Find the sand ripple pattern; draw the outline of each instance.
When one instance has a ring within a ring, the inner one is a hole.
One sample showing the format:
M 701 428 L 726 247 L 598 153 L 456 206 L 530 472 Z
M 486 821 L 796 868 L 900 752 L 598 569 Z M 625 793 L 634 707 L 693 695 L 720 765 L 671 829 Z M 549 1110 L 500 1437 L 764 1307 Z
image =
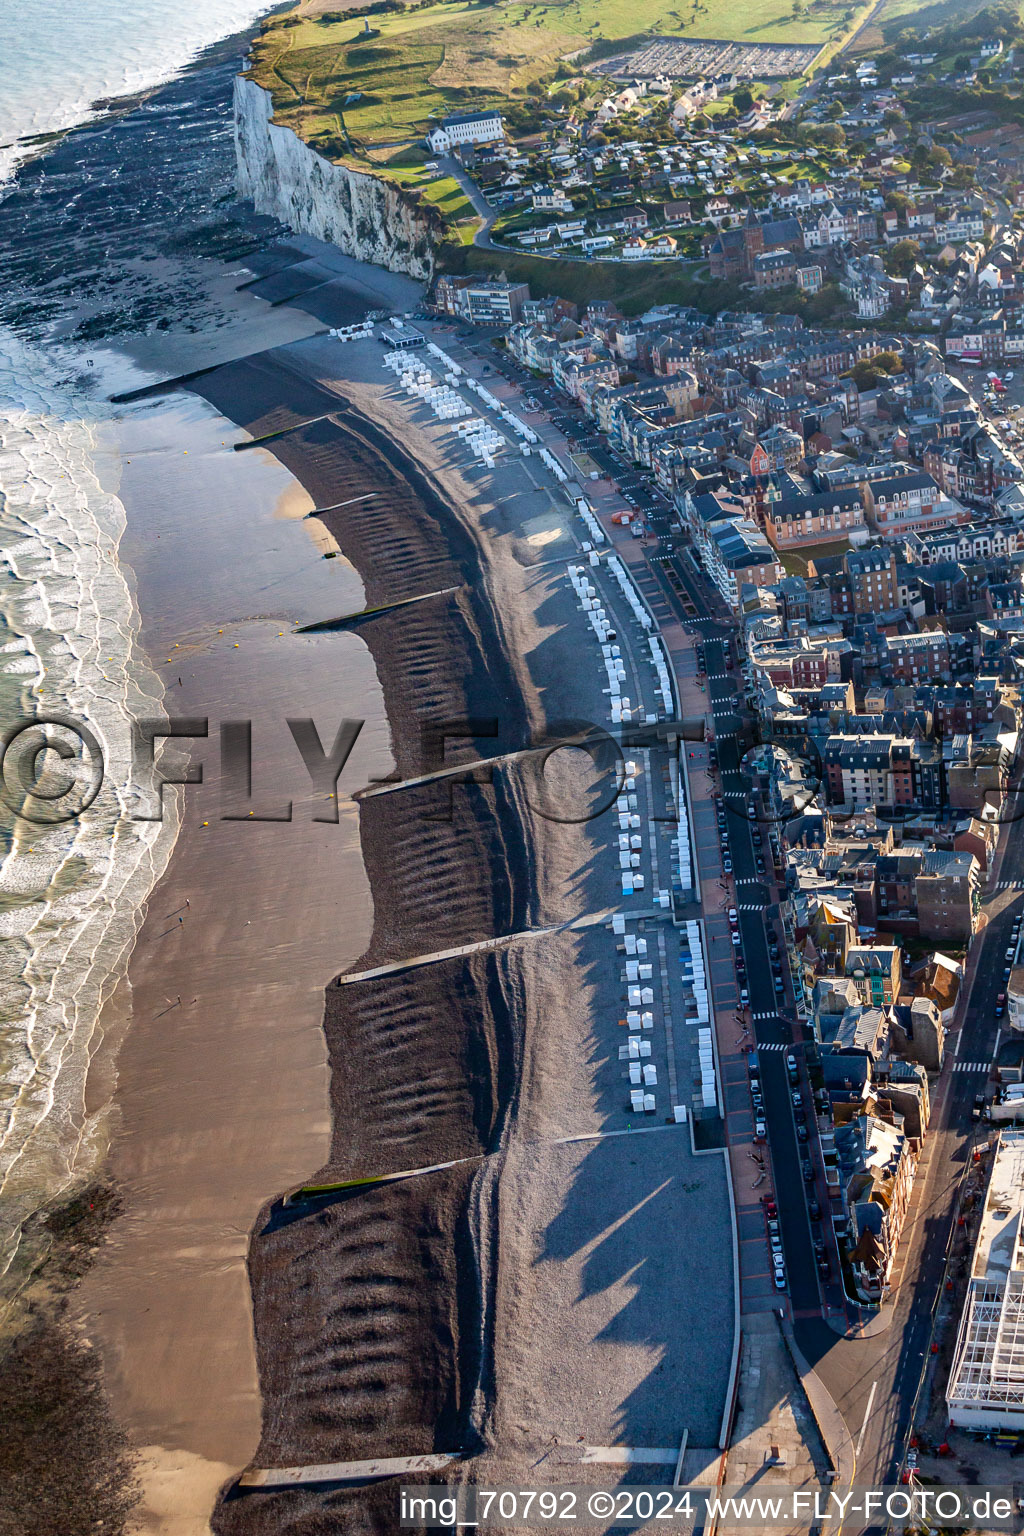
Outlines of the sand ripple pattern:
M 466 1444 L 474 1435 L 472 1409 L 488 1347 L 479 1250 L 474 1241 L 480 1201 L 472 1192 L 481 1154 L 500 1150 L 515 1100 L 524 987 L 514 951 L 443 962 L 326 992 L 325 1029 L 330 1056 L 333 1137 L 324 1179 L 372 1175 L 461 1157 L 473 1161 L 384 1189 L 361 1189 L 317 1209 L 267 1207 L 251 1239 L 249 1265 L 264 1412 L 260 1465 L 420 1452 Z M 251 405 L 246 425 L 255 435 L 334 409 L 336 415 L 277 441 L 273 451 L 304 483 L 318 506 L 350 503 L 324 520 L 362 577 L 369 605 L 458 586 L 460 596 L 381 616 L 364 630 L 384 691 L 396 764 L 403 778 L 424 772 L 423 731 L 429 724 L 497 716 L 501 728 L 493 752 L 525 740 L 525 712 L 518 673 L 481 588 L 485 578 L 474 533 L 413 463 L 378 435 L 374 424 L 272 358 L 234 365 L 203 381 L 203 394 L 228 411 L 240 396 Z M 373 938 L 357 969 L 517 930 L 532 923 L 537 899 L 520 787 L 514 775 L 496 774 L 493 783 L 460 784 L 450 799 L 435 786 L 362 801 L 359 829 L 374 901 Z M 393 1489 L 288 1494 L 219 1504 L 213 1524 L 220 1536 L 307 1536 L 337 1530 L 359 1536 L 395 1530 Z
M 102 489 L 94 461 L 103 416 L 49 361 L 4 331 L 0 344 L 0 712 L 5 721 L 54 708 L 84 721 L 103 743 L 107 772 L 99 797 L 81 818 L 65 825 L 42 829 L 0 811 L 0 1170 L 0 1275 L 9 1273 L 24 1219 L 89 1165 L 105 1140 L 102 1117 L 85 1114 L 85 1086 L 89 1063 L 98 1046 L 100 1011 L 123 973 L 138 928 L 142 904 L 166 863 L 177 827 L 173 814 L 161 825 L 131 820 L 130 727 L 133 715 L 160 713 L 161 686 L 136 653 L 138 617 L 117 553 L 125 516 L 119 499 Z

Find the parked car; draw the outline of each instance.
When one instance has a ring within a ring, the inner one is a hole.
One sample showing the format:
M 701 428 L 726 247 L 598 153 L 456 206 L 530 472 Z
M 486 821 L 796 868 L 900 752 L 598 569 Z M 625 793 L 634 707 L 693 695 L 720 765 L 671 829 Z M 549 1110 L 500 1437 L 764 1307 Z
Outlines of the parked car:
M 739 948 L 741 944 L 741 936 L 737 930 L 733 930 L 730 935 L 733 946 Z
M 1000 993 L 997 998 L 995 1009 L 995 1017 L 1000 1018 L 1004 1015 L 1006 1000 L 1006 993 Z
M 727 915 L 730 926 L 734 928 L 738 925 L 738 913 L 736 907 L 730 907 L 728 910 Z
M 730 857 L 727 856 L 723 858 L 723 869 L 726 874 L 731 874 L 733 869 L 732 861 Z
M 799 1080 L 799 1071 L 795 1054 L 791 1051 L 787 1051 L 785 1059 L 786 1068 L 791 1084 L 796 1084 Z
M 806 1124 L 799 1122 L 796 1126 L 796 1132 L 797 1138 L 800 1143 L 807 1143 L 809 1139 L 809 1133 Z
M 767 1129 L 765 1120 L 759 1117 L 755 1118 L 754 1129 L 754 1135 L 756 1140 L 764 1141 L 767 1136 Z
M 821 1214 L 820 1205 L 816 1197 L 811 1196 L 807 1203 L 807 1209 L 812 1220 L 818 1220 Z
M 802 1162 L 801 1168 L 803 1180 L 807 1183 L 813 1183 L 815 1175 L 813 1167 L 810 1161 L 806 1159 Z

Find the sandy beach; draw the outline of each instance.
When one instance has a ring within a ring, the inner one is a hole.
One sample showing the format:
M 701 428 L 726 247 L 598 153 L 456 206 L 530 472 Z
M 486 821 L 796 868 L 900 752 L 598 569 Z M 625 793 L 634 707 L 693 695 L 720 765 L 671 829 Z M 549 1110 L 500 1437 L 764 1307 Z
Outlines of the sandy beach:
M 326 1057 L 321 1026 L 324 987 L 337 967 L 358 956 L 370 932 L 370 907 L 350 790 L 391 769 L 388 734 L 372 661 L 356 635 L 295 637 L 292 626 L 363 605 L 362 585 L 343 560 L 324 561 L 316 524 L 298 520 L 311 503 L 268 455 L 233 455 L 234 430 L 196 400 L 174 395 L 125 418 L 119 431 L 120 489 L 130 514 L 123 552 L 134 573 L 146 647 L 164 676 L 171 715 L 208 715 L 212 740 L 194 743 L 209 782 L 216 779 L 218 722 L 243 717 L 253 721 L 255 795 L 296 801 L 291 823 L 223 821 L 216 782 L 184 789 L 183 826 L 167 874 L 154 891 L 129 971 L 132 1020 L 116 1062 L 116 1133 L 110 1164 L 128 1209 L 77 1298 L 90 1335 L 100 1346 L 114 1408 L 143 1450 L 143 1530 L 204 1532 L 218 1486 L 253 1455 L 259 1432 L 259 1402 L 245 1261 L 249 1230 L 263 1201 L 321 1164 L 330 1145 Z M 329 741 L 343 716 L 365 721 L 342 779 L 339 825 L 313 824 L 308 780 L 284 726 L 285 716 L 309 714 Z
M 269 1465 L 471 1448 L 483 1455 L 472 1475 L 525 1475 L 544 1444 L 675 1443 L 685 1426 L 699 1445 L 716 1442 L 732 1340 L 728 1318 L 708 1317 L 697 1301 L 702 1291 L 730 1295 L 727 1196 L 721 1157 L 693 1157 L 687 1136 L 645 1140 L 642 1157 L 611 1141 L 598 1154 L 551 1144 L 620 1123 L 620 1067 L 607 1030 L 620 1006 L 614 949 L 596 929 L 593 938 L 513 946 L 494 958 L 451 961 L 327 991 L 334 1138 L 321 1178 L 355 1177 L 490 1152 L 477 1173 L 465 1168 L 260 1218 L 249 1253 L 265 1419 L 258 1463 Z M 486 712 L 498 718 L 498 738 L 476 746 L 492 754 L 569 715 L 601 719 L 600 675 L 580 673 L 579 626 L 556 552 L 575 552 L 565 507 L 527 472 L 488 476 L 452 459 L 451 447 L 386 386 L 378 348 L 311 342 L 213 374 L 202 389 L 255 433 L 321 414 L 332 403 L 335 419 L 282 437 L 273 449 L 315 494 L 349 501 L 383 476 L 388 496 L 324 518 L 365 578 L 369 601 L 385 602 L 463 582 L 464 594 L 385 616 L 364 629 L 382 681 L 400 772 L 422 772 L 420 719 Z M 439 806 L 436 787 L 364 800 L 359 813 L 376 913 L 372 941 L 356 968 L 582 916 L 618 899 L 614 868 L 604 864 L 609 818 L 561 824 L 530 812 L 531 770 L 514 770 L 454 793 L 450 821 L 423 820 Z M 319 1530 L 318 1518 L 344 1518 L 346 1530 L 393 1530 L 393 1489 L 281 1493 L 230 1499 L 218 1509 L 217 1531 Z M 664 1233 L 704 1223 L 712 1250 L 665 1251 Z M 560 786 L 567 801 L 594 793 L 590 765 Z M 567 1362 L 553 1379 L 552 1355 Z
M 125 984 L 107 1007 L 110 1046 L 93 1060 L 89 1094 L 98 1114 L 112 1097 L 110 1172 L 122 1208 L 71 1303 L 80 1335 L 94 1345 L 113 1415 L 141 1454 L 137 1531 L 182 1536 L 305 1536 L 394 1532 L 396 1485 L 240 1493 L 241 1470 L 443 1450 L 469 1453 L 460 1476 L 564 1480 L 582 1445 L 714 1446 L 727 1385 L 732 1312 L 709 1316 L 705 1296 L 732 1296 L 726 1171 L 719 1153 L 699 1153 L 670 1107 L 693 1102 L 697 1039 L 678 982 L 679 940 L 663 920 L 636 919 L 665 978 L 655 1036 L 659 1134 L 632 1136 L 624 1064 L 624 970 L 606 916 L 622 903 L 613 813 L 589 817 L 608 787 L 587 756 L 560 753 L 543 775 L 523 761 L 469 781 L 351 798 L 373 782 L 521 749 L 567 720 L 609 722 L 601 655 L 565 575 L 582 535 L 553 479 L 515 450 L 488 471 L 383 369 L 379 342 L 344 346 L 318 333 L 375 307 L 416 308 L 414 285 L 256 221 L 230 202 L 223 103 L 235 65 L 229 48 L 147 108 L 57 149 L 52 168 L 85 190 L 77 242 L 36 251 L 40 226 L 60 234 L 64 194 L 35 170 L 6 206 L 8 225 L 26 230 L 13 273 L 18 315 L 47 316 L 62 295 L 69 307 L 56 325 L 75 370 L 88 343 L 96 395 L 206 367 L 193 392 L 163 393 L 118 410 L 104 475 L 128 511 L 120 552 L 142 618 L 141 645 L 163 683 L 171 716 L 207 718 L 209 735 L 184 743 L 204 782 L 175 790 L 183 825 L 167 873 L 153 891 Z M 343 718 L 363 722 L 331 805 L 313 793 L 286 719 L 311 718 L 328 746 Z M 646 752 L 636 771 L 649 889 L 670 884 L 669 774 Z M 252 721 L 252 799 L 225 804 L 220 764 L 221 723 Z M 456 1166 L 383 1186 L 281 1206 L 297 1186 L 427 1167 L 452 1159 Z M 655 708 L 644 638 L 609 589 L 636 698 Z M 296 634 L 297 627 L 414 597 L 425 600 L 331 632 Z M 169 174 L 162 147 L 186 123 L 193 148 Z M 326 418 L 240 454 L 235 442 Z M 468 957 L 436 958 L 439 950 L 509 939 Z

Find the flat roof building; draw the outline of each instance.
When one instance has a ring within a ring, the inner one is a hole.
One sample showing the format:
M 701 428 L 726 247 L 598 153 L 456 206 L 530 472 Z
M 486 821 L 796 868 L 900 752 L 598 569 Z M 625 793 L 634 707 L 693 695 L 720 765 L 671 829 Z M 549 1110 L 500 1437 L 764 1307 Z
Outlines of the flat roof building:
M 1024 1130 L 1009 1130 L 1002 1132 L 993 1159 L 989 1184 L 974 1253 L 969 1284 L 947 1391 L 950 1422 L 957 1428 L 1024 1430 L 1024 1196 Z
M 405 324 L 400 328 L 394 325 L 383 325 L 380 334 L 381 338 L 388 346 L 398 350 L 417 348 L 425 345 L 425 337 L 419 330 Z

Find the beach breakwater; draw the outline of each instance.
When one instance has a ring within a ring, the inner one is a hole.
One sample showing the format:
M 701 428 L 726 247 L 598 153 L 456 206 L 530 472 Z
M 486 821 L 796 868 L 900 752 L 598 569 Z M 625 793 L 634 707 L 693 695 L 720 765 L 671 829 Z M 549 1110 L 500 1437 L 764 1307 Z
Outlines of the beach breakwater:
M 441 233 L 440 216 L 383 179 L 334 164 L 303 142 L 291 129 L 274 123 L 272 96 L 252 80 L 240 75 L 234 84 L 234 122 L 238 195 L 252 201 L 257 212 L 275 217 L 295 230 L 333 244 L 350 256 L 429 282 L 434 270 L 434 246 Z
M 324 1020 L 331 1072 L 332 1145 L 328 1162 L 311 1182 L 337 1181 L 463 1158 L 475 1161 L 419 1178 L 296 1206 L 268 1202 L 253 1230 L 248 1259 L 264 1418 L 257 1465 L 291 1465 L 313 1461 L 465 1449 L 477 1444 L 489 1349 L 494 1163 L 474 1160 L 502 1150 L 516 1105 L 522 984 L 517 956 L 506 952 L 448 961 L 326 990 Z M 384 691 L 397 773 L 404 780 L 421 773 L 424 725 L 498 713 L 510 741 L 526 727 L 521 684 L 486 595 L 486 578 L 474 536 L 411 459 L 366 418 L 292 373 L 278 354 L 231 365 L 201 382 L 202 393 L 256 434 L 334 407 L 333 419 L 322 419 L 275 442 L 273 451 L 320 504 L 354 503 L 322 518 L 362 576 L 368 607 L 454 587 L 458 595 L 383 614 L 363 630 Z M 365 799 L 360 810 L 361 839 L 374 902 L 374 934 L 357 970 L 527 927 L 535 920 L 535 882 L 519 787 L 510 775 L 459 786 L 448 806 L 446 790 L 430 786 Z M 299 1491 L 225 1500 L 213 1519 L 219 1536 L 312 1530 L 328 1512 L 353 1532 L 390 1532 L 394 1527 L 393 1489 Z

